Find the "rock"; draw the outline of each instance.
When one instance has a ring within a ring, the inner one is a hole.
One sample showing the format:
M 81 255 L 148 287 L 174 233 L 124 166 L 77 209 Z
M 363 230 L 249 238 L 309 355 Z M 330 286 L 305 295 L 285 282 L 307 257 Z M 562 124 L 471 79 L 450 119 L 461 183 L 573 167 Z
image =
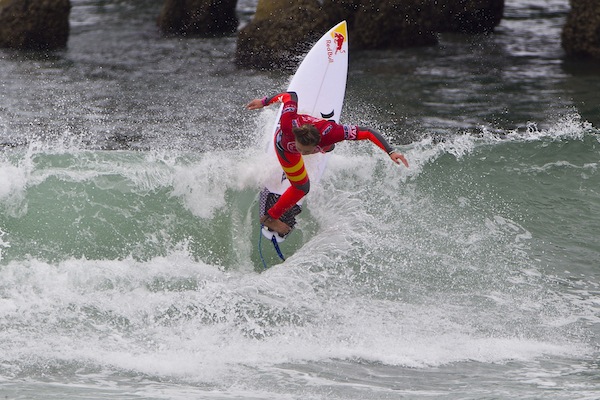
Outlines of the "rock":
M 357 7 L 349 34 L 350 38 L 349 43 L 353 48 L 366 49 L 403 48 L 418 46 L 435 45 L 438 41 L 434 24 L 434 16 L 433 2 L 428 0 L 392 0 L 375 2 L 369 1 L 364 1 Z
M 349 28 L 353 30 L 356 26 L 354 19 L 357 13 L 362 6 L 363 0 L 322 0 L 322 6 L 324 10 L 326 10 L 328 18 L 328 25 L 332 26 L 346 19 Z
M 372 0 L 326 0 L 321 3 L 316 0 L 259 0 L 256 13 L 252 22 L 239 32 L 236 59 L 238 66 L 269 69 L 274 68 L 293 69 L 310 46 L 325 31 L 342 20 L 347 20 L 350 27 L 350 45 L 354 48 L 393 48 L 433 44 L 437 43 L 437 38 L 432 28 L 433 12 L 430 0 L 402 0 L 373 2 Z
M 163 7 L 158 19 L 158 24 L 161 31 L 167 35 L 198 36 L 206 37 L 226 35 L 233 33 L 237 30 L 238 20 L 236 13 L 236 6 L 237 0 L 165 0 Z
M 282 68 L 291 69 L 297 65 L 299 56 L 305 53 L 311 42 L 332 26 L 343 20 L 349 23 L 349 46 L 354 49 L 371 49 L 400 48 L 434 45 L 438 42 L 437 33 L 445 31 L 476 33 L 492 31 L 501 21 L 505 0 L 303 0 L 299 1 L 285 0 L 259 0 L 255 17 L 252 22 L 239 33 L 236 63 L 241 67 Z
M 267 69 L 292 69 L 297 65 L 300 59 L 308 50 L 312 42 L 320 37 L 327 28 L 327 17 L 323 12 L 318 0 L 259 0 L 255 17 L 250 23 L 239 32 L 235 60 L 238 66 Z
M 267 1 L 259 1 L 257 5 L 253 19 L 254 21 L 269 20 L 275 17 L 281 17 L 285 15 L 289 10 L 293 10 L 293 6 L 297 4 L 294 0 L 271 0 Z
M 571 8 L 562 32 L 562 46 L 568 56 L 576 58 L 587 58 L 600 59 L 600 2 L 597 0 L 570 0 Z
M 49 50 L 66 47 L 69 35 L 69 16 L 71 7 L 70 0 L 0 0 L 0 47 L 5 47 L 21 49 Z
M 492 32 L 501 21 L 504 9 L 505 0 L 436 0 L 435 5 L 437 32 L 486 33 Z

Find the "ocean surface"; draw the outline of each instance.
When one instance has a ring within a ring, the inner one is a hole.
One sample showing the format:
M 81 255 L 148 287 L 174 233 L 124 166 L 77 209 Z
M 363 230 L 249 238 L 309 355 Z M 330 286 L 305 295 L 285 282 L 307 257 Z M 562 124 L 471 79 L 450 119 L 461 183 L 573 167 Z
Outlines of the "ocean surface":
M 276 109 L 249 112 L 243 108 L 248 100 L 286 89 L 289 73 L 238 69 L 234 65 L 235 37 L 208 39 L 162 38 L 155 25 L 163 1 L 73 0 L 69 48 L 48 54 L 0 49 L 0 399 L 329 399 L 598 399 L 600 391 L 600 63 L 566 61 L 559 38 L 569 7 L 567 0 L 507 0 L 504 19 L 493 35 L 442 34 L 438 46 L 404 50 L 351 52 L 343 123 L 368 125 L 381 131 L 408 158 L 410 169 L 392 164 L 385 154 L 369 143 L 342 143 L 335 149 L 322 180 L 313 186 L 295 232 L 281 247 L 287 261 L 280 262 L 268 243 L 261 243 L 266 270 L 259 254 L 258 195 L 263 178 L 278 165 L 264 156 Z M 239 1 L 240 24 L 251 19 L 256 1 Z

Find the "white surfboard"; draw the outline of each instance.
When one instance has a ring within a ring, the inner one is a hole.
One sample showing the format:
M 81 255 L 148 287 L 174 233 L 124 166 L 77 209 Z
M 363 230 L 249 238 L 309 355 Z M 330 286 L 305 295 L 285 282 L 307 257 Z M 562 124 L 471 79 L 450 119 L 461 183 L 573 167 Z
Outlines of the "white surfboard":
M 348 64 L 348 44 L 347 23 L 343 21 L 332 28 L 320 38 L 306 55 L 295 73 L 287 90 L 297 92 L 299 101 L 298 106 L 298 113 L 339 122 L 345 94 Z M 260 214 L 264 215 L 274 202 L 290 185 L 281 169 L 266 180 L 264 187 L 260 195 Z M 319 181 L 325 169 L 329 153 L 303 156 L 305 165 L 312 184 Z M 296 222 L 294 217 L 301 211 L 302 199 L 294 207 L 283 215 L 281 219 L 293 228 Z M 280 243 L 284 238 L 264 227 L 261 233 L 270 240 L 274 238 Z M 272 141 L 270 141 L 267 152 L 269 157 L 276 157 Z M 282 107 L 280 107 L 276 120 L 273 135 L 277 130 Z

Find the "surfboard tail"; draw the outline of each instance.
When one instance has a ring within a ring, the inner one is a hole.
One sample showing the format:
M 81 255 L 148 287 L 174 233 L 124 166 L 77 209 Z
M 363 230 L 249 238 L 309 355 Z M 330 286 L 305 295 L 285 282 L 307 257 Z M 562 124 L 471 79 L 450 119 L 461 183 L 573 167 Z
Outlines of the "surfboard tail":
M 264 188 L 260 193 L 259 200 L 259 207 L 260 215 L 266 215 L 268 210 L 276 203 L 281 196 L 277 194 L 270 192 L 268 188 Z M 297 204 L 283 214 L 280 218 L 281 221 L 287 224 L 290 228 L 294 229 L 297 222 L 296 220 L 296 216 L 301 213 L 302 209 L 300 205 Z M 286 235 L 281 238 L 283 238 L 288 235 Z

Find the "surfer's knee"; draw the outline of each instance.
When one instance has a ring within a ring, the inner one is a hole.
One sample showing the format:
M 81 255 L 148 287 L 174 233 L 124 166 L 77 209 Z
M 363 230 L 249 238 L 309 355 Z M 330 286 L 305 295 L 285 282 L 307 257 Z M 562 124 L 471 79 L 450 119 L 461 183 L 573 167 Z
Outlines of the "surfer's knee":
M 310 181 L 307 181 L 306 183 L 299 185 L 294 186 L 296 187 L 296 188 L 304 193 L 304 195 L 308 194 L 310 190 Z

